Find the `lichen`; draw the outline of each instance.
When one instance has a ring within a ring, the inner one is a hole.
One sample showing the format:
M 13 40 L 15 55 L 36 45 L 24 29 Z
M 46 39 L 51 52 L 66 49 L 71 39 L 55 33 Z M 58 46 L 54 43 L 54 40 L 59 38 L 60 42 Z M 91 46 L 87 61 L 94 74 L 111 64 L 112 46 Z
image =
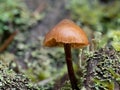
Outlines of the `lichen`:
M 85 77 L 86 78 L 88 78 L 85 81 L 86 85 L 87 83 L 88 88 L 90 88 L 96 90 L 102 90 L 100 89 L 107 90 L 114 90 L 114 88 L 118 85 L 120 85 L 120 70 L 119 72 L 120 68 L 120 56 L 118 55 L 118 51 L 117 53 L 114 49 L 101 49 L 99 50 L 94 52 L 92 57 L 90 57 L 87 59 L 87 63 L 88 63 L 86 67 L 88 72 L 87 73 Z M 116 87 L 119 88 L 120 88 L 120 87 Z
M 22 74 L 18 74 L 16 73 L 5 64 L 1 61 L 0 62 L 0 90 L 38 90 L 37 87 L 34 86 L 26 76 Z
M 81 69 L 81 73 L 84 75 L 78 76 L 78 85 L 80 89 L 81 90 L 118 90 L 120 87 L 120 52 L 115 51 L 112 47 L 111 49 L 109 48 L 105 48 L 103 49 L 104 48 L 97 50 L 93 52 L 93 51 L 87 54 L 86 59 L 86 64 L 82 67 L 84 67 L 82 71 Z M 61 90 L 72 90 L 70 84 L 70 82 L 66 82 L 68 83 L 65 83 Z

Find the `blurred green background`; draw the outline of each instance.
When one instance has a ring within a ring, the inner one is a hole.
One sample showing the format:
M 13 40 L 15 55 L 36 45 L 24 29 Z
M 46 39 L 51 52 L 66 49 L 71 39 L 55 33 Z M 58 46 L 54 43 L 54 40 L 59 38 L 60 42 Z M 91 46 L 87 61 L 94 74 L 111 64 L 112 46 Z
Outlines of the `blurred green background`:
M 49 88 L 48 90 L 49 90 L 54 87 L 53 84 L 53 80 L 56 80 L 56 78 L 61 77 L 65 74 L 67 73 L 66 66 L 64 58 L 64 53 L 63 48 L 49 48 L 43 47 L 43 40 L 46 33 L 61 20 L 66 18 L 72 20 L 83 29 L 86 33 L 90 42 L 90 45 L 86 48 L 84 49 L 84 53 L 90 53 L 105 47 L 114 48 L 116 52 L 120 52 L 120 0 L 0 0 L 0 61 L 7 67 L 8 67 L 13 70 L 16 74 L 21 73 L 23 74 L 30 79 L 32 83 L 36 83 L 41 85 L 42 81 L 47 80 L 49 80 L 46 82 L 51 84 L 46 84 L 46 83 L 43 85 L 49 85 L 44 87 L 38 87 L 43 89 L 40 90 L 44 90 L 44 88 Z M 72 49 L 73 58 L 74 66 L 76 72 L 79 71 L 79 61 L 81 53 L 81 50 Z M 83 59 L 87 57 L 83 56 L 82 56 Z M 0 69 L 2 67 L 2 63 L 1 65 Z M 30 86 L 34 86 L 33 84 Z M 7 71 L 3 72 L 6 73 Z M 1 74 L 0 79 L 2 76 Z M 83 63 L 85 63 L 84 60 Z M 7 76 L 9 76 L 8 73 Z M 65 90 L 67 89 L 62 89 Z

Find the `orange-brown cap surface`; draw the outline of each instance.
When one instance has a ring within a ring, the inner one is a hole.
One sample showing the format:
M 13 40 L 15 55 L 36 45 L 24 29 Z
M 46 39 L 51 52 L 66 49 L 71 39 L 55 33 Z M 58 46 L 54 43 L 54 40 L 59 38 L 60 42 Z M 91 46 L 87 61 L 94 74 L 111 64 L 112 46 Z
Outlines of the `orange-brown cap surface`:
M 89 43 L 86 35 L 84 31 L 72 21 L 67 19 L 62 20 L 60 23 L 59 23 L 50 31 L 46 34 L 44 41 L 44 46 L 52 47 L 57 46 L 63 46 L 63 44 L 71 44 L 72 47 L 77 48 L 81 48 L 88 45 Z

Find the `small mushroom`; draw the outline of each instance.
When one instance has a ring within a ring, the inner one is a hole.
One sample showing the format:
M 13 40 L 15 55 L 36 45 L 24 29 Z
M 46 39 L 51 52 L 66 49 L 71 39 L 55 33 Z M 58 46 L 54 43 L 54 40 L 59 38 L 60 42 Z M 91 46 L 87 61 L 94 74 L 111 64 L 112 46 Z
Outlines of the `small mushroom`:
M 64 48 L 66 59 L 67 66 L 69 78 L 71 83 L 72 89 L 79 90 L 78 86 L 77 85 L 77 80 L 75 76 L 72 62 L 71 49 L 71 47 L 76 48 L 82 48 L 88 45 L 89 43 L 86 35 L 84 31 L 72 21 L 67 19 L 65 19 L 63 20 L 59 23 L 50 31 L 46 34 L 44 41 L 44 46 L 51 47 L 59 46 L 63 46 Z

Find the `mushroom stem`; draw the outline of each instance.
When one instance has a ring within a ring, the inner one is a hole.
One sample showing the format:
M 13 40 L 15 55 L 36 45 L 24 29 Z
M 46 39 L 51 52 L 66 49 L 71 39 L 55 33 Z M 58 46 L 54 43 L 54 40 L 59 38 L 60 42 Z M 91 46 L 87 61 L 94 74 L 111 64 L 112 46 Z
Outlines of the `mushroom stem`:
M 77 80 L 75 76 L 72 62 L 71 58 L 72 60 L 71 51 L 71 45 L 69 44 L 64 44 L 64 48 L 66 57 L 66 61 L 67 65 L 68 73 L 71 85 L 73 90 L 79 90 L 78 86 L 77 85 Z

